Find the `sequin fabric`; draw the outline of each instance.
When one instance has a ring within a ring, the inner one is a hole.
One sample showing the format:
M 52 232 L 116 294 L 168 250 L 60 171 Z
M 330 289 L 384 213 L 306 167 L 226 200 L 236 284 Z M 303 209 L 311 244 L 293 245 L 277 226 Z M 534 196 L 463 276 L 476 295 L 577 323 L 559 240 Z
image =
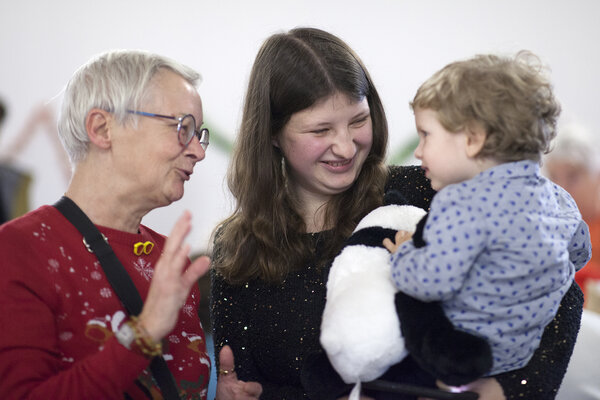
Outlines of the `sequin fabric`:
M 252 280 L 242 285 L 230 285 L 218 274 L 211 270 L 211 315 L 214 333 L 216 353 L 226 344 L 231 346 L 234 354 L 236 371 L 239 379 L 260 382 L 264 388 L 261 399 L 288 400 L 308 398 L 301 384 L 300 379 L 303 363 L 308 355 L 322 351 L 319 342 L 321 318 L 325 302 L 326 289 L 325 285 L 330 265 L 319 269 L 315 265 L 322 252 L 322 244 L 327 233 L 308 234 L 313 242 L 314 253 L 305 269 L 290 273 L 282 283 L 274 285 L 258 280 Z M 547 328 L 542 339 L 542 344 L 527 367 L 497 377 L 508 399 L 552 399 L 557 391 L 565 371 L 574 343 L 581 313 L 582 301 L 578 287 L 573 287 L 566 295 L 556 318 Z M 434 193 L 420 167 L 391 167 L 389 180 L 385 190 L 395 190 L 403 195 L 407 203 L 427 209 Z M 220 250 L 216 245 L 214 250 L 217 254 Z
M 300 382 L 300 375 L 305 355 L 320 351 L 319 339 L 321 316 L 324 307 L 326 290 L 325 286 L 326 276 L 329 268 L 319 268 L 308 264 L 304 270 L 290 273 L 281 284 L 270 284 L 260 280 L 253 280 L 240 286 L 231 286 L 212 270 L 212 313 L 216 349 L 228 343 L 233 349 L 238 377 L 243 380 L 260 382 L 263 386 L 263 394 L 260 399 L 301 399 L 306 398 Z M 315 246 L 315 255 L 319 255 L 320 249 L 319 240 L 323 234 L 319 233 L 309 236 Z
M 580 326 L 583 307 L 583 294 L 577 283 L 573 283 L 571 287 L 564 296 L 554 320 L 545 328 L 540 345 L 528 365 L 521 369 L 500 374 L 495 376 L 502 387 L 507 400 L 523 399 L 532 400 L 550 400 L 555 398 L 566 371 L 573 349 Z

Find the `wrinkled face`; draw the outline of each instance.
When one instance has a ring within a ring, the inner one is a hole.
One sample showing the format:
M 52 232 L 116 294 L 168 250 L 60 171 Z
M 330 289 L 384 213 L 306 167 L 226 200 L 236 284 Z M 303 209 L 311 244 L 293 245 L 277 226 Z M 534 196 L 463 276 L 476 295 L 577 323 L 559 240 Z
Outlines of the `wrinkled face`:
M 417 131 L 419 135 L 419 144 L 415 151 L 415 157 L 421 161 L 427 177 L 431 180 L 431 185 L 435 190 L 439 190 L 449 185 L 473 178 L 479 171 L 476 161 L 467 154 L 468 135 L 464 132 L 449 132 L 439 123 L 436 112 L 430 109 L 423 109 L 417 108 L 414 112 Z
M 316 198 L 326 201 L 332 196 L 343 192 L 350 188 L 357 178 L 371 148 L 373 136 L 370 109 L 366 98 L 356 101 L 338 92 L 318 102 L 311 107 L 293 114 L 281 132 L 274 140 L 274 144 L 280 148 L 284 155 L 290 174 L 288 182 L 293 188 L 301 199 Z
M 167 205 L 181 198 L 184 192 L 184 183 L 189 180 L 196 163 L 205 157 L 205 153 L 195 136 L 185 149 L 178 141 L 177 124 L 176 120 L 162 118 L 139 116 L 137 125 L 114 126 L 117 132 L 113 137 L 114 162 L 125 192 L 131 192 L 132 201 L 139 201 L 146 204 L 151 208 Z M 200 97 L 196 89 L 179 75 L 169 70 L 164 70 L 157 73 L 151 81 L 151 86 L 139 111 L 178 117 L 188 114 L 194 115 L 199 130 L 203 120 L 202 105 Z

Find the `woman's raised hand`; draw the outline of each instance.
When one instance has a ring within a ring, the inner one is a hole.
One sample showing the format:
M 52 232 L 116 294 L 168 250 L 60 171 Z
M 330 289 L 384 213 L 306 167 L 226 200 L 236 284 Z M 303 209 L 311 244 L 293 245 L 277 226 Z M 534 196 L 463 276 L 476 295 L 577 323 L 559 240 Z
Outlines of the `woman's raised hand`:
M 197 259 L 188 266 L 190 246 L 184 242 L 191 229 L 191 215 L 190 211 L 185 211 L 181 217 L 177 220 L 166 242 L 161 256 L 156 265 L 146 301 L 139 317 L 139 321 L 155 341 L 159 341 L 164 337 L 174 328 L 181 308 L 185 302 L 193 285 L 197 283 L 198 279 L 208 271 L 210 264 L 210 259 L 204 256 Z

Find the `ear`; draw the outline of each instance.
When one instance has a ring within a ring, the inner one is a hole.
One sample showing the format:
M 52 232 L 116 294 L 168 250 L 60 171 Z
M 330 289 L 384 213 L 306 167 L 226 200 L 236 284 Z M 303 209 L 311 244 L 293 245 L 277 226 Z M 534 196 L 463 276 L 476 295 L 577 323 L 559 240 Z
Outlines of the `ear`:
M 95 145 L 103 149 L 109 148 L 111 144 L 111 125 L 113 118 L 111 114 L 103 109 L 93 108 L 88 113 L 86 117 L 86 128 L 89 139 Z
M 478 124 L 474 124 L 466 130 L 466 152 L 468 157 L 473 158 L 477 157 L 484 145 L 487 135 L 484 128 Z
M 276 148 L 281 148 L 278 140 L 278 138 L 276 135 L 272 137 L 272 142 L 273 146 L 278 147 Z

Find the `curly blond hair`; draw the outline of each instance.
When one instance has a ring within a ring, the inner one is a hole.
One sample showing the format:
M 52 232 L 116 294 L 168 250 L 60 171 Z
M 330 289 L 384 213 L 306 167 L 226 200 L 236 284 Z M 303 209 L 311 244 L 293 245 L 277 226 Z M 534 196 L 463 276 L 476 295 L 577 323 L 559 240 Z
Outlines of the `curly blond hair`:
M 545 75 L 546 69 L 542 65 L 538 57 L 528 51 L 522 51 L 512 58 L 495 55 L 479 55 L 467 60 L 454 62 L 441 69 L 421 85 L 410 105 L 413 110 L 420 108 L 434 110 L 442 126 L 451 133 L 473 128 L 476 125 L 482 126 L 486 133 L 486 140 L 478 156 L 484 158 L 492 158 L 501 162 L 507 162 L 528 159 L 540 162 L 543 153 L 547 153 L 552 139 L 556 136 L 556 123 L 561 109 L 553 94 L 553 87 Z

